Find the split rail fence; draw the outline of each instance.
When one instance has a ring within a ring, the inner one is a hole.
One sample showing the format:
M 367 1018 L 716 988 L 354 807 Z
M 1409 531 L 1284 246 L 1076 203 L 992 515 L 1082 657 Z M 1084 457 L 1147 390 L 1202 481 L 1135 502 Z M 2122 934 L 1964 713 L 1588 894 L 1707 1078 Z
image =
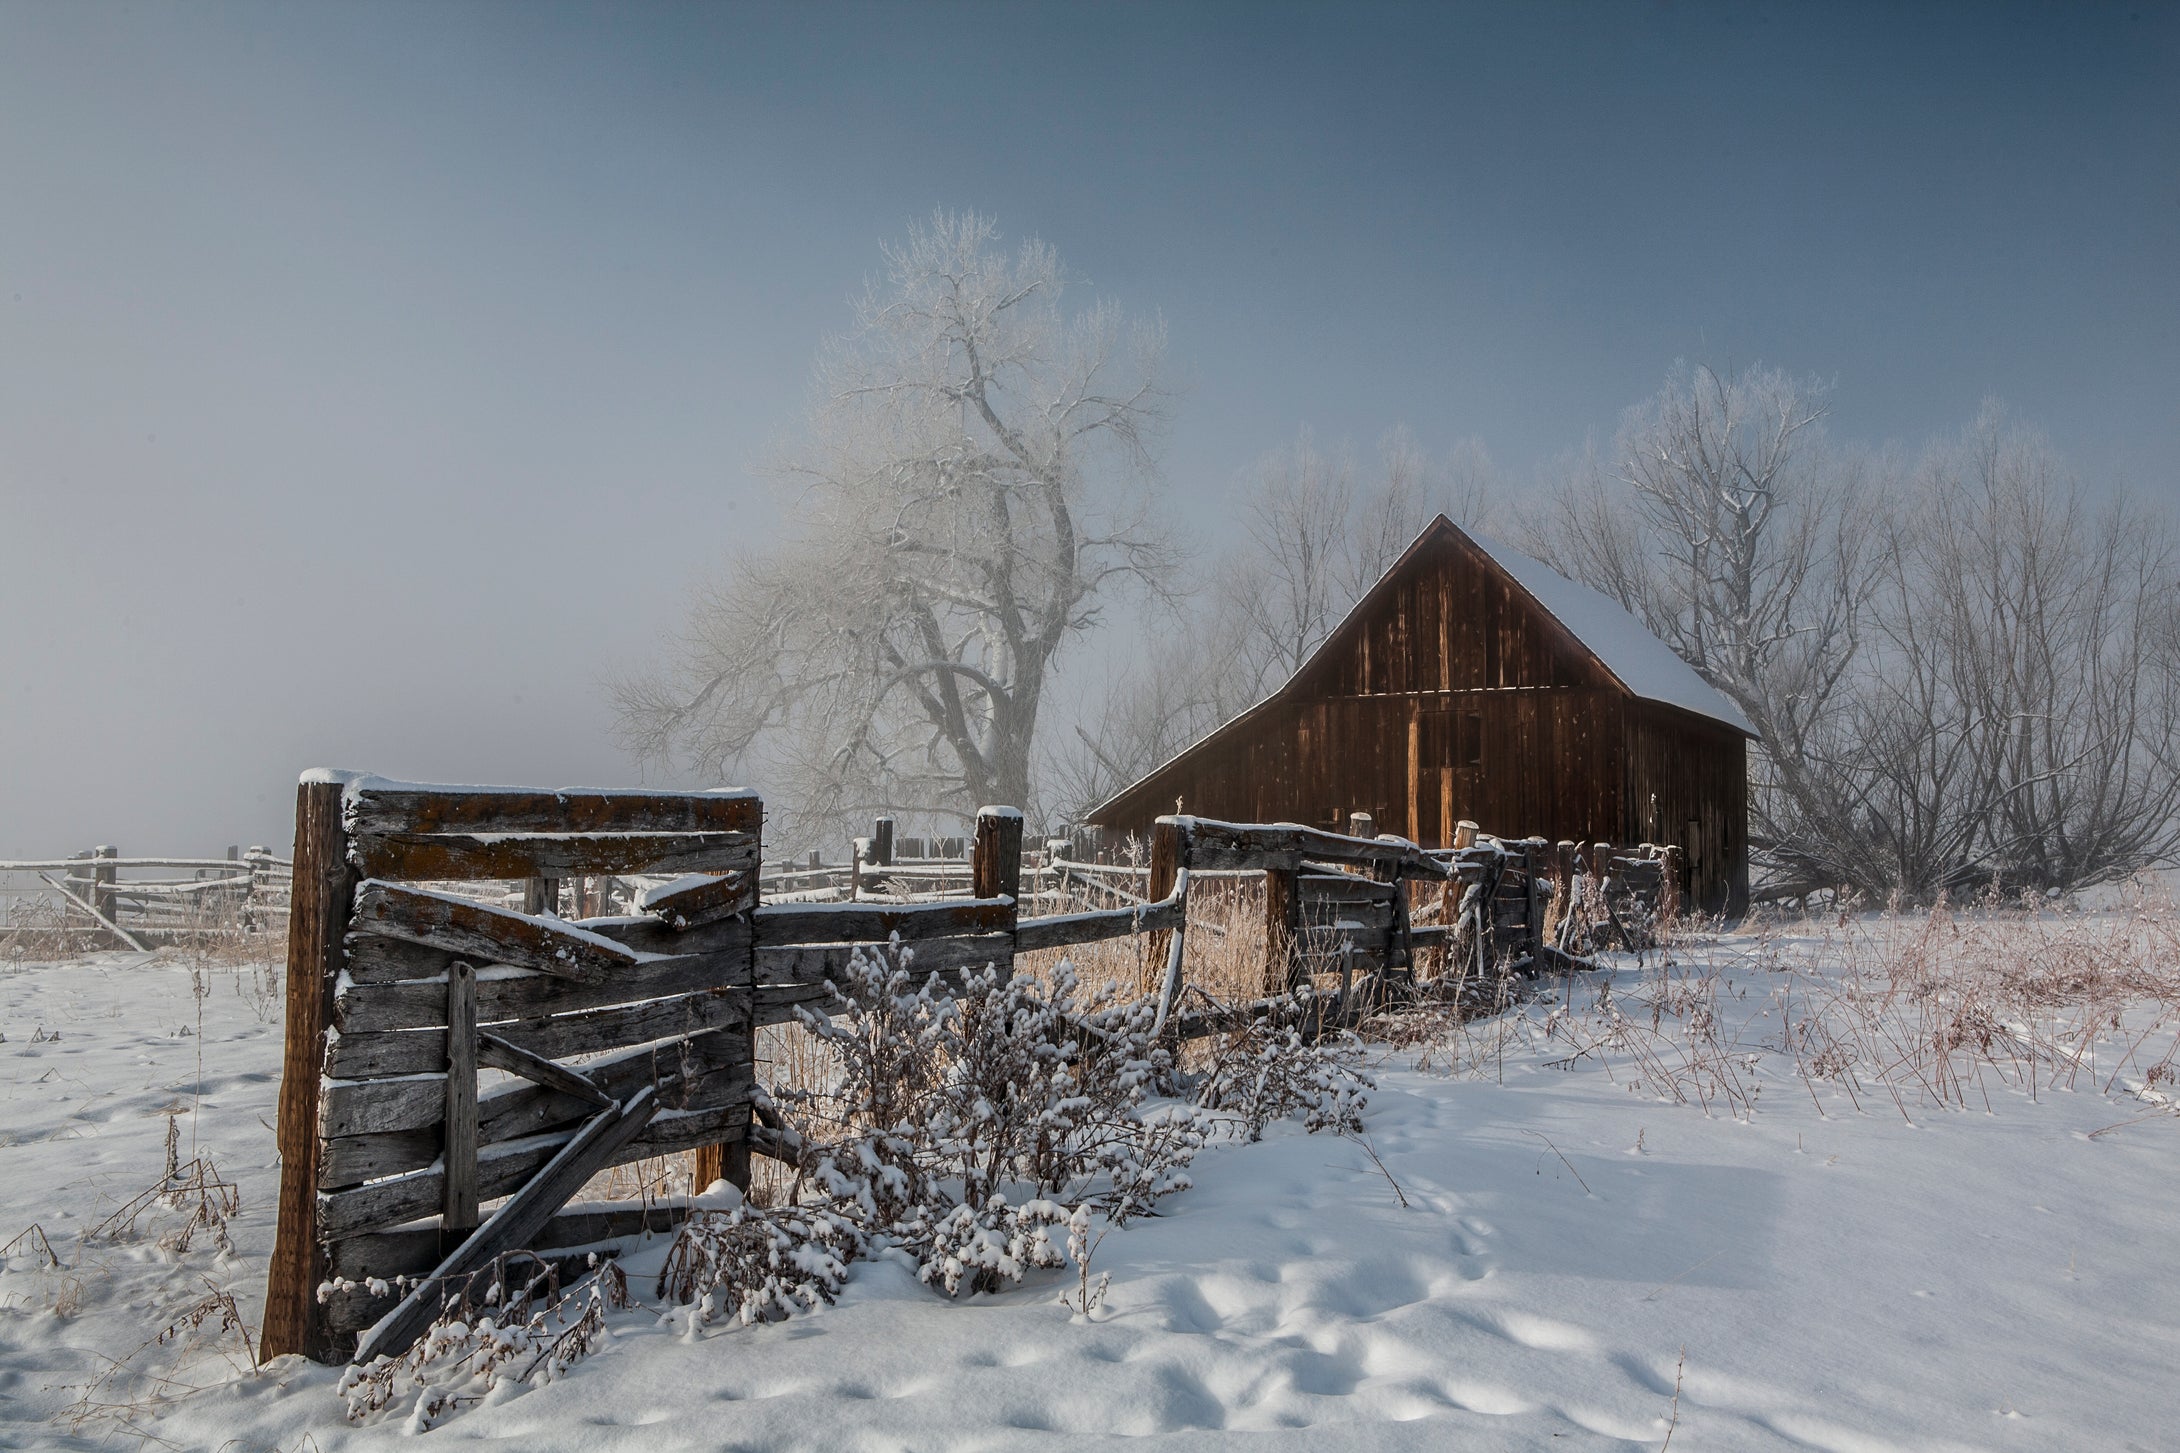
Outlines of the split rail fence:
M 46 860 L 0 860 L 0 895 L 7 899 L 7 922 L 0 926 L 0 937 L 35 941 L 61 952 L 84 948 L 121 948 L 144 951 L 173 943 L 279 935 L 285 933 L 291 864 L 262 847 L 230 848 L 225 858 L 127 857 L 110 845 L 65 858 Z
M 1117 904 L 1025 917 L 1020 813 L 989 807 L 976 818 L 964 895 L 937 901 L 767 902 L 760 873 L 763 806 L 754 794 L 439 788 L 319 773 L 299 785 L 278 1137 L 283 1175 L 261 1350 L 335 1361 L 403 1351 L 430 1325 L 445 1290 L 510 1250 L 561 1254 L 674 1224 L 683 1205 L 565 1208 L 594 1174 L 641 1158 L 694 1151 L 694 1185 L 749 1182 L 750 1154 L 779 1144 L 753 1116 L 754 1032 L 830 1002 L 828 984 L 856 954 L 898 941 L 921 974 L 1012 967 L 1018 954 L 1148 934 L 1162 1032 L 1179 1039 L 1219 1033 L 1238 1009 L 1185 994 L 1191 883 L 1260 877 L 1268 933 L 1262 1000 L 1306 1005 L 1312 1029 L 1352 1020 L 1386 1000 L 1527 969 L 1581 967 L 1576 940 L 1548 932 L 1545 905 L 1593 892 L 1634 942 L 1672 875 L 1665 860 L 1487 840 L 1443 854 L 1398 839 L 1176 817 L 1158 821 L 1139 894 L 1119 886 L 1107 865 L 1049 863 Z M 563 902 L 606 911 L 566 920 L 553 911 Z

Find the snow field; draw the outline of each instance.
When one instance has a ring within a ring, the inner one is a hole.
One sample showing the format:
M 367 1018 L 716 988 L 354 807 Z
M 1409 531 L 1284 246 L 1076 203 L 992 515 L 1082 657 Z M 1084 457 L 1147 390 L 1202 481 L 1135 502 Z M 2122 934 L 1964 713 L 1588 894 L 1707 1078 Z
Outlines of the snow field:
M 860 1264 L 839 1305 L 773 1325 L 687 1332 L 641 1309 L 615 1318 L 613 1342 L 555 1383 L 496 1397 L 425 1436 L 438 1443 L 546 1450 L 999 1449 L 1120 1444 L 1206 1447 L 1245 1430 L 1264 1448 L 1659 1448 L 1678 1450 L 2169 1449 L 2170 1369 L 2180 1357 L 2180 1257 L 2171 1190 L 2180 1167 L 2180 1116 L 2132 1097 L 1994 1088 L 1991 1110 L 1920 1110 L 1910 1125 L 1881 1097 L 1807 1092 L 1784 1054 L 1759 1059 L 1755 1113 L 1744 1121 L 1661 1100 L 1594 1060 L 1563 1067 L 1565 1044 L 1517 1039 L 1483 1079 L 1384 1065 L 1366 1118 L 1369 1145 L 1275 1125 L 1264 1142 L 1199 1156 L 1193 1188 L 1102 1242 L 1092 1268 L 1114 1276 L 1104 1308 L 1089 1322 L 1058 1305 L 1075 1273 L 1045 1273 L 1000 1296 L 944 1301 L 887 1259 Z M 401 1445 L 403 1417 L 351 1427 L 331 1389 L 338 1373 L 294 1361 L 237 1378 L 215 1341 L 195 1351 L 155 1348 L 130 1366 L 174 1370 L 192 1394 L 120 1376 L 94 1397 L 135 1405 L 72 1430 L 64 1415 L 110 1358 L 126 1357 L 213 1284 L 232 1288 L 253 1320 L 271 1239 L 278 1024 L 253 1003 L 247 972 L 212 970 L 200 1041 L 187 967 L 117 957 L 0 969 L 0 1242 L 38 1221 L 66 1266 L 43 1269 L 18 1249 L 0 1275 L 0 1447 L 127 1446 L 126 1419 L 178 1448 L 324 1451 Z M 197 1137 L 244 1195 L 232 1254 L 161 1251 L 159 1212 L 133 1241 L 84 1246 L 78 1236 L 158 1175 L 167 1113 L 189 1106 L 200 1042 L 207 1058 Z M 1743 941 L 1719 946 L 1733 1043 L 1762 1042 L 1769 975 Z M 663 1239 L 629 1256 L 632 1288 L 648 1299 Z

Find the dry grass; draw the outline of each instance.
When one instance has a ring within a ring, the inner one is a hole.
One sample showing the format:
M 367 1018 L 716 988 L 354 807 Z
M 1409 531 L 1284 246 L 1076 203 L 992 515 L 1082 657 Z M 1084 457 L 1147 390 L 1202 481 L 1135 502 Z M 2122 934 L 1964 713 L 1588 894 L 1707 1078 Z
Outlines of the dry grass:
M 1919 912 L 1757 922 L 1752 933 L 1724 941 L 1691 924 L 1668 925 L 1660 949 L 1639 957 L 1633 974 L 1537 982 L 1519 1003 L 1488 1005 L 1485 1013 L 1428 1004 L 1383 1017 L 1368 1028 L 1423 1067 L 1482 1077 L 1498 1074 L 1509 1048 L 1540 1049 L 1551 1067 L 1595 1066 L 1634 1092 L 1744 1118 L 1754 1112 L 1773 1066 L 1784 1059 L 1822 1112 L 1824 1087 L 1834 1087 L 1859 1108 L 1885 1104 L 1907 1119 L 1924 1110 L 1993 1107 L 2003 1091 L 2034 1100 L 2057 1089 L 2135 1095 L 2168 1114 L 2180 1098 L 2180 916 L 2169 897 L 2141 884 L 2106 911 L 2087 913 L 1994 898 Z
M 2180 1067 L 2180 916 L 2168 894 L 2137 883 L 2110 910 L 2089 914 L 1988 897 L 1972 905 L 1809 925 L 1812 932 L 1779 936 L 1771 946 L 1783 1045 L 1805 1079 L 1836 1083 L 1857 1100 L 1880 1093 L 1906 1117 L 1912 1106 L 1991 1107 L 1993 1092 L 2012 1091 L 2034 1100 L 2055 1090 L 2132 1093 L 2160 1105 L 2172 1103 Z

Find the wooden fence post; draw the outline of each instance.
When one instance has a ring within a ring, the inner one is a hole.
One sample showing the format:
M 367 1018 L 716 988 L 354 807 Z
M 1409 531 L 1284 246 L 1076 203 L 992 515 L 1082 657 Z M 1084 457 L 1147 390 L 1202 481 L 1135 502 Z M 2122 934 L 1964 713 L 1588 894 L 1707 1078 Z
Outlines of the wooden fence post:
M 715 1182 L 724 1181 L 746 1195 L 750 1189 L 752 1174 L 750 1132 L 746 1126 L 742 1138 L 731 1143 L 713 1143 L 697 1147 L 692 1154 L 691 1194 L 700 1194 Z M 748 1027 L 747 1047 L 749 1058 L 744 1067 L 753 1085 L 756 1077 L 756 1025 Z M 750 903 L 752 912 L 762 899 L 762 875 L 758 872 L 751 881 Z M 808 855 L 811 868 L 819 865 L 819 852 L 812 849 Z M 752 852 L 753 863 L 762 864 L 761 842 Z M 752 947 L 750 988 L 754 991 L 755 955 Z M 851 863 L 851 886 L 856 868 Z M 612 906 L 608 902 L 603 909 L 609 913 Z
M 1160 902 L 1173 893 L 1182 862 L 1182 832 L 1178 821 L 1162 818 L 1154 822 L 1151 838 L 1151 854 L 1144 900 L 1150 903 Z M 1171 945 L 1169 932 L 1155 931 L 1147 936 L 1143 975 L 1145 992 L 1155 991 L 1167 966 Z
M 1548 871 L 1549 857 L 1552 845 L 1541 837 L 1529 839 L 1525 844 L 1528 884 L 1528 915 L 1527 919 L 1528 949 L 1533 972 L 1541 972 L 1544 967 L 1543 956 L 1545 907 L 1547 896 L 1542 875 Z
M 1291 987 L 1300 965 L 1300 897 L 1297 871 L 1282 869 L 1265 869 L 1266 917 L 1266 959 L 1262 992 L 1266 994 L 1284 993 Z
M 1013 807 L 985 806 L 977 813 L 972 860 L 973 893 L 976 898 L 1010 897 L 1019 899 L 1023 819 L 1019 810 Z
M 1371 813 L 1355 811 L 1349 813 L 1347 821 L 1347 836 L 1361 838 L 1374 838 L 1376 834 L 1374 819 Z
M 115 897 L 116 869 L 112 861 L 119 856 L 118 848 L 112 845 L 101 845 L 93 849 L 94 866 L 91 901 L 98 914 L 110 921 L 116 921 L 118 905 Z
M 475 966 L 456 960 L 448 969 L 447 1060 L 443 1140 L 442 1254 L 447 1254 L 479 1224 L 478 1116 L 478 1050 Z
M 281 1167 L 277 1228 L 258 1352 L 261 1361 L 296 1351 L 323 1362 L 337 1355 L 315 1295 L 326 1265 L 316 1226 L 319 1100 L 333 985 L 344 963 L 343 940 L 352 910 L 357 877 L 348 859 L 341 782 L 311 782 L 299 784 L 287 968 L 285 1043 L 277 1131 Z
M 1681 913 L 1683 886 L 1684 855 L 1680 845 L 1670 844 L 1661 849 L 1662 881 L 1660 897 L 1660 916 L 1665 923 L 1677 920 Z
M 874 819 L 870 860 L 874 866 L 889 867 L 894 864 L 895 830 L 895 819 L 890 816 L 881 816 Z

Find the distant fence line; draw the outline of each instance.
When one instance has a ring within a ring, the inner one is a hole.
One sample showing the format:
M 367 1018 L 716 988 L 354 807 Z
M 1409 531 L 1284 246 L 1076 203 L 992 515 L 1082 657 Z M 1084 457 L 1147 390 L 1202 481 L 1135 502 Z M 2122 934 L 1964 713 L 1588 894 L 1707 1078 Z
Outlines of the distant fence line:
M 101 846 L 63 858 L 39 860 L 0 860 L 0 896 L 6 897 L 6 920 L 0 924 L 0 941 L 30 939 L 62 949 L 121 948 L 143 951 L 177 942 L 285 935 L 293 865 L 261 846 L 231 847 L 224 858 L 131 857 L 110 846 Z

